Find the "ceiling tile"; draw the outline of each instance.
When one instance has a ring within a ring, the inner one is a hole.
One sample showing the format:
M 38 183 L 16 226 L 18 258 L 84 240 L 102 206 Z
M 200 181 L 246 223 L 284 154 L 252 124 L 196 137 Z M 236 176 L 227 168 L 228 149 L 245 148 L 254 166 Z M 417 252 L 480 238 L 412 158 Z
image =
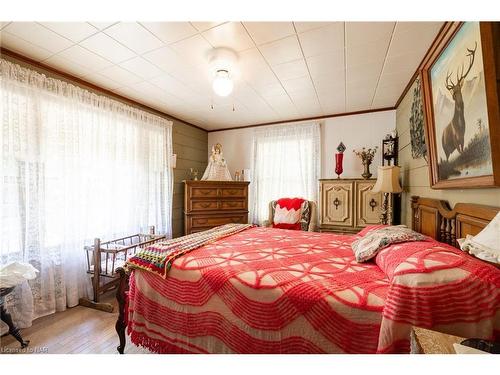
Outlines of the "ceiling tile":
M 60 55 L 54 55 L 45 61 L 44 59 L 44 64 L 50 65 L 50 66 L 69 74 L 78 77 L 82 77 L 88 75 L 92 73 L 92 71 L 86 67 L 82 65 L 69 60 L 65 58 Z
M 141 24 L 165 43 L 170 44 L 176 42 L 194 35 L 198 32 L 189 22 L 141 22 Z
M 160 68 L 164 71 L 168 73 L 174 70 L 178 69 L 182 67 L 186 64 L 183 58 L 182 58 L 174 51 L 170 47 L 166 46 L 159 49 L 150 52 L 143 55 L 145 59 L 151 62 Z
M 262 69 L 249 72 L 247 71 L 243 77 L 248 84 L 255 89 L 272 84 L 278 84 L 279 82 L 275 75 L 267 65 L 266 67 Z
M 130 49 L 138 54 L 142 54 L 149 51 L 163 47 L 163 42 L 139 24 L 134 22 L 128 22 L 126 23 L 119 23 L 107 28 L 104 32 Z
M 308 89 L 310 90 L 305 89 L 307 90 L 295 91 L 291 92 L 287 90 L 288 94 L 292 100 L 297 106 L 299 102 L 305 101 L 318 100 L 315 92 L 314 89 Z
M 175 43 L 171 45 L 171 48 L 183 57 L 193 65 L 198 65 L 203 64 L 208 65 L 208 54 L 212 47 L 201 35 L 196 35 L 194 36 Z
M 210 29 L 202 34 L 213 47 L 227 47 L 237 51 L 242 51 L 254 47 L 254 43 L 240 22 L 228 22 Z
M 32 44 L 14 35 L 9 33 L 2 30 L 0 34 L 0 38 L 1 46 L 25 56 L 36 61 L 41 61 L 47 58 L 53 54 L 50 51 Z
M 346 65 L 349 66 L 361 65 L 369 63 L 376 64 L 383 64 L 390 41 L 390 37 L 382 41 L 382 40 L 377 43 L 367 43 L 359 45 L 347 45 L 346 50 Z
M 270 68 L 260 52 L 257 48 L 253 48 L 239 53 L 238 67 L 242 75 L 247 76 L 251 75 L 252 72 L 254 72 Z
M 168 73 L 173 77 L 187 85 L 193 85 L 202 87 L 203 85 L 210 84 L 210 74 L 208 70 L 203 70 L 199 68 L 187 65 Z
M 94 72 L 84 76 L 83 79 L 93 84 L 97 85 L 101 87 L 104 87 L 109 90 L 115 90 L 123 85 L 99 73 Z
M 114 21 L 116 22 L 87 22 L 89 23 L 100 30 L 103 30 L 118 22 Z
M 309 57 L 335 51 L 338 53 L 343 54 L 344 46 L 344 22 L 336 22 L 324 27 L 308 31 L 298 35 L 302 49 L 306 58 Z
M 98 55 L 85 49 L 78 45 L 69 48 L 58 54 L 58 55 L 72 62 L 83 66 L 90 70 L 99 70 L 112 65 L 112 63 Z
M 362 45 L 380 40 L 389 40 L 395 25 L 395 22 L 348 22 L 346 25 L 346 41 L 347 47 L 351 46 Z
M 312 21 L 314 22 L 293 22 L 295 26 L 297 32 L 300 33 L 311 30 L 327 26 L 328 26 L 333 23 L 331 22 L 316 22 Z
M 345 69 L 344 55 L 343 50 L 340 54 L 337 50 L 336 52 L 332 52 L 307 58 L 307 65 L 311 75 L 313 78 L 321 76 L 323 77 L 332 75 L 337 76 L 339 71 L 344 71 Z
M 142 79 L 136 75 L 124 69 L 117 65 L 115 65 L 104 69 L 98 72 L 113 80 L 121 83 L 125 86 L 135 84 L 142 81 Z
M 115 63 L 119 63 L 123 61 L 127 60 L 135 56 L 135 53 L 121 44 L 116 41 L 112 38 L 105 34 L 101 33 L 92 36 L 80 43 L 81 46 Z
M 303 57 L 300 48 L 296 35 L 260 46 L 259 48 L 262 53 L 264 57 L 270 65 L 275 65 L 299 59 Z
M 46 27 L 60 35 L 76 43 L 77 43 L 94 34 L 100 31 L 95 27 L 85 22 L 43 22 L 42 25 Z
M 273 66 L 273 70 L 277 76 L 281 81 L 310 75 L 309 74 L 307 67 L 303 59 L 299 59 L 293 61 Z
M 146 80 L 162 74 L 162 70 L 157 67 L 141 57 L 136 57 L 121 63 L 120 66 L 142 78 Z
M 396 22 L 396 31 L 401 32 L 410 32 L 417 33 L 424 29 L 429 29 L 433 30 L 437 34 L 438 30 L 439 31 L 443 24 L 443 22 Z
M 148 81 L 166 92 L 172 93 L 180 98 L 184 98 L 188 97 L 194 93 L 184 84 L 171 76 L 167 74 L 164 74 L 150 79 Z
M 330 95 L 330 94 L 334 93 L 336 94 L 341 93 L 343 96 L 345 92 L 345 71 L 339 71 L 336 75 L 322 76 L 317 77 L 313 80 L 316 91 L 319 96 L 326 94 Z
M 222 24 L 226 22 L 189 22 L 200 32 L 202 32 Z
M 276 83 L 268 85 L 262 86 L 255 90 L 259 93 L 257 94 L 261 95 L 264 99 L 271 97 L 275 97 L 277 96 L 284 97 L 286 96 L 286 92 L 281 84 L 277 83 Z
M 391 41 L 390 53 L 392 49 L 396 53 L 400 54 L 406 52 L 413 52 L 417 47 L 420 51 L 426 52 L 429 43 L 433 41 L 441 27 L 441 23 L 431 23 L 432 27 L 426 23 L 417 22 L 413 23 L 411 27 L 402 27 L 398 21 L 395 28 L 394 35 Z
M 244 25 L 247 30 L 256 44 L 259 45 L 280 39 L 296 33 L 291 22 L 244 22 Z
M 61 36 L 41 25 L 34 22 L 12 22 L 2 30 L 2 32 L 6 31 L 30 43 L 49 51 L 53 53 L 57 53 L 71 46 L 73 43 L 69 40 Z
M 295 92 L 304 91 L 306 90 L 310 92 L 314 92 L 314 86 L 309 76 L 303 76 L 305 77 L 296 78 L 284 81 L 282 81 L 282 83 L 287 92 Z
M 346 73 L 346 81 L 356 81 L 368 79 L 378 79 L 381 73 L 382 69 L 381 64 L 366 63 L 368 64 L 354 65 L 348 65 Z

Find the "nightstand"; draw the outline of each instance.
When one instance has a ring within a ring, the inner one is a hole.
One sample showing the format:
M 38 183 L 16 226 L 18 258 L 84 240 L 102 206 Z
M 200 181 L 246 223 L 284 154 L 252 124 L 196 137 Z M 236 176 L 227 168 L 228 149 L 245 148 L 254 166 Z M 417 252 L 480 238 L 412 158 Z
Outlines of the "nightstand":
M 451 335 L 427 329 L 417 327 L 413 327 L 411 334 L 411 354 L 455 354 L 453 344 L 462 342 L 465 338 Z

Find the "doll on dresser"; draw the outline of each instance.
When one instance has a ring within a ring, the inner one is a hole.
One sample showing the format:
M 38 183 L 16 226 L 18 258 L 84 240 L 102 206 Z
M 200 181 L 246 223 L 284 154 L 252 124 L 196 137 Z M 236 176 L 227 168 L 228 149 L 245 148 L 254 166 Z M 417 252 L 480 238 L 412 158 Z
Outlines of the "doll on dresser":
M 208 165 L 205 171 L 201 180 L 224 181 L 232 181 L 232 178 L 227 166 L 226 162 L 223 156 L 222 147 L 221 143 L 216 143 L 212 148 L 211 156 L 209 158 Z

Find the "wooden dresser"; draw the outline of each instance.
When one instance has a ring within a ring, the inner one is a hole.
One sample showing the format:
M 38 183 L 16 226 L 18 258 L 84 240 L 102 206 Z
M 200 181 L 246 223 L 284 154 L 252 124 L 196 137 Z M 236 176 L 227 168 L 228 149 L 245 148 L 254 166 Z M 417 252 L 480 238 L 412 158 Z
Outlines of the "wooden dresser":
M 184 208 L 184 217 L 185 235 L 209 229 L 221 225 L 231 223 L 248 223 L 248 188 L 249 182 L 245 181 L 184 181 L 185 185 Z
M 371 190 L 377 179 L 320 179 L 320 220 L 319 231 L 324 232 L 351 233 L 355 233 L 361 230 L 365 226 L 379 223 L 380 208 L 382 201 L 382 193 L 372 193 Z

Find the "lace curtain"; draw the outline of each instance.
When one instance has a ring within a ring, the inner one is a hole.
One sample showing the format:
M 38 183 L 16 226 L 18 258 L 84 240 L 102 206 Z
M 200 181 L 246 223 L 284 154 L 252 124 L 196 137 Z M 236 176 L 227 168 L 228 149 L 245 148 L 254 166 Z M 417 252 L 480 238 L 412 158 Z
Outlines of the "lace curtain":
M 0 265 L 15 261 L 29 262 L 40 271 L 39 276 L 27 285 L 20 286 L 6 299 L 7 306 L 13 314 L 15 322 L 21 327 L 30 326 L 31 320 L 78 304 L 79 297 L 91 296 L 90 279 L 86 272 L 84 245 L 90 244 L 95 237 L 107 239 L 118 236 L 147 231 L 148 226 L 155 225 L 159 232 L 171 235 L 171 218 L 173 177 L 170 163 L 172 151 L 172 123 L 162 118 L 23 67 L 0 59 L 0 252 Z
M 300 197 L 310 200 L 317 201 L 317 190 L 319 174 L 320 152 L 320 123 L 308 123 L 308 124 L 273 126 L 254 129 L 253 152 L 253 174 L 251 199 L 252 203 L 252 216 L 253 222 L 259 224 L 268 219 L 269 201 L 284 197 Z

